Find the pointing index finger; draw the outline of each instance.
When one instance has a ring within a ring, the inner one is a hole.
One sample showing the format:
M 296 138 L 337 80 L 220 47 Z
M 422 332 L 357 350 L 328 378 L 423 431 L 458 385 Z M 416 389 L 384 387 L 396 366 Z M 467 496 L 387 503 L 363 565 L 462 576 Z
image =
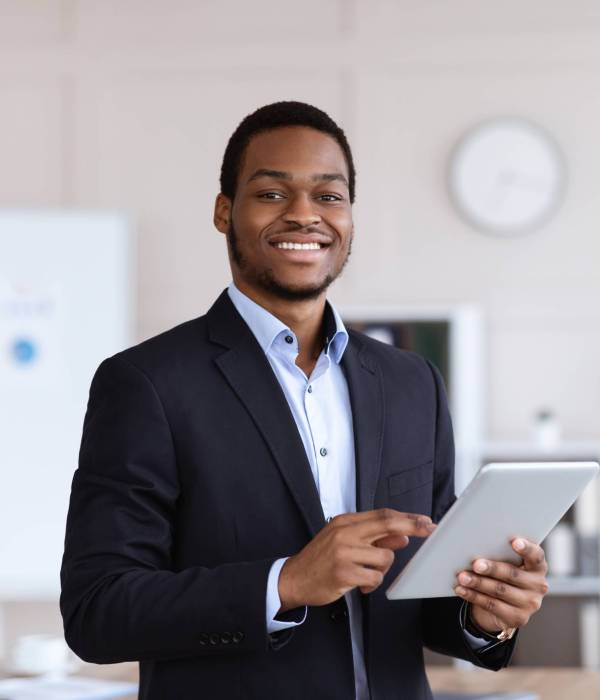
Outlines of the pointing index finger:
M 361 527 L 361 537 L 365 539 L 370 543 L 389 535 L 400 535 L 426 537 L 432 533 L 436 526 L 432 521 L 430 517 L 422 514 L 406 513 L 385 508 L 373 512 L 375 517 L 364 523 Z

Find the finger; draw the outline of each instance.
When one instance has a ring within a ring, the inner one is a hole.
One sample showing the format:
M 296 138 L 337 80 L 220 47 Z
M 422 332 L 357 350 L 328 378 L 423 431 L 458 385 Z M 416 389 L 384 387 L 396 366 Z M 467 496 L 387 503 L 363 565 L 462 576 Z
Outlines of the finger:
M 410 517 L 423 517 L 427 518 L 430 516 L 422 516 L 419 514 L 406 513 L 389 508 L 382 508 L 367 511 L 351 512 L 343 513 L 333 517 L 329 523 L 330 526 L 342 526 L 358 524 L 368 522 L 380 522 L 384 519 L 391 517 L 395 514 Z
M 351 569 L 351 578 L 353 585 L 360 588 L 362 592 L 371 592 L 380 586 L 384 578 L 384 573 L 375 568 L 369 568 L 361 566 L 356 566 Z
M 388 535 L 374 541 L 372 543 L 373 546 L 395 550 L 403 548 L 407 546 L 409 542 L 409 538 L 405 535 Z
M 524 568 L 528 571 L 532 571 L 546 573 L 548 569 L 545 556 L 545 552 L 541 546 L 523 538 L 517 538 L 512 541 L 512 545 L 515 550 L 523 559 Z
M 532 592 L 519 588 L 503 581 L 487 577 L 478 576 L 469 572 L 462 572 L 457 576 L 458 585 L 464 588 L 472 590 L 503 601 L 513 606 L 523 608 L 527 608 L 531 607 Z
M 366 545 L 352 547 L 350 554 L 353 563 L 363 566 L 376 568 L 385 574 L 393 564 L 394 560 L 394 552 L 390 549 L 377 547 Z
M 373 517 L 355 525 L 357 537 L 370 544 L 383 537 L 391 535 L 400 535 L 426 537 L 436 528 L 430 517 L 422 514 L 405 513 L 389 509 L 381 509 L 373 512 Z
M 357 514 L 345 514 L 334 518 L 322 532 L 324 536 L 330 536 L 340 544 L 356 544 L 360 542 L 367 544 L 372 544 L 379 539 L 390 536 L 395 537 L 412 535 L 424 538 L 429 536 L 436 526 L 427 515 L 404 513 L 390 509 L 381 509 L 376 511 L 370 511 L 369 516 L 358 519 L 348 516 Z M 407 545 L 403 538 L 398 542 L 392 541 L 385 543 L 388 549 L 394 544 L 396 549 Z
M 435 527 L 430 517 L 423 514 L 401 512 L 388 508 L 380 509 L 355 513 L 347 513 L 339 515 L 333 518 L 328 525 L 331 528 L 355 526 L 361 529 L 357 530 L 363 538 L 367 537 L 376 538 L 391 534 L 401 534 L 421 536 L 427 536 Z M 399 528 L 403 528 L 407 532 L 399 532 Z
M 499 619 L 501 623 L 508 627 L 520 627 L 527 623 L 529 616 L 525 610 L 511 605 L 503 601 L 483 593 L 470 589 L 458 585 L 454 590 L 458 596 L 481 608 Z
M 534 590 L 543 594 L 544 578 L 540 576 L 539 572 L 530 572 L 521 567 L 505 562 L 483 559 L 478 559 L 473 562 L 472 568 L 474 573 L 505 582 L 522 589 Z

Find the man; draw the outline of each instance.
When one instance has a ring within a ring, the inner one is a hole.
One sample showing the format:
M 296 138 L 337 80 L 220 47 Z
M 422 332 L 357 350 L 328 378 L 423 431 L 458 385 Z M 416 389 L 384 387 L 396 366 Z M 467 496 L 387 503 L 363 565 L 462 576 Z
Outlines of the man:
M 261 108 L 242 121 L 226 147 L 214 217 L 216 228 L 226 236 L 233 280 L 207 313 L 103 361 L 94 376 L 84 425 L 79 466 L 74 474 L 62 572 L 61 606 L 68 643 L 84 659 L 98 663 L 140 660 L 140 698 L 304 698 L 327 699 L 432 698 L 423 668 L 423 646 L 496 670 L 508 663 L 515 641 L 514 628 L 523 626 L 538 608 L 546 591 L 544 553 L 535 543 L 521 542 L 522 567 L 487 561 L 487 570 L 462 572 L 453 598 L 388 602 L 383 592 L 453 502 L 453 437 L 443 384 L 438 370 L 418 355 L 392 348 L 346 328 L 325 294 L 348 260 L 353 235 L 354 165 L 344 132 L 322 111 L 300 102 L 281 102 Z

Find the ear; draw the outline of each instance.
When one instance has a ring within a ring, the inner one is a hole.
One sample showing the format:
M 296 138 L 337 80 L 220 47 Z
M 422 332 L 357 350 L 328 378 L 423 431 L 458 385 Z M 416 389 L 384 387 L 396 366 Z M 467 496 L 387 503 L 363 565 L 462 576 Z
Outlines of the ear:
M 215 203 L 213 221 L 217 230 L 224 234 L 228 233 L 230 227 L 231 217 L 231 210 L 232 204 L 230 199 L 221 193 L 219 193 L 216 198 Z

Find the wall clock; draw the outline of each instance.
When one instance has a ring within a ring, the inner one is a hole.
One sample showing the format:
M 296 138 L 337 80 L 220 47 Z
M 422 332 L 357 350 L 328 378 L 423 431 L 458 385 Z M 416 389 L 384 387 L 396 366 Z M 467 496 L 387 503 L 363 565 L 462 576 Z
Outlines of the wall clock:
M 505 117 L 487 121 L 470 130 L 461 140 L 452 153 L 449 165 L 449 187 L 452 200 L 464 219 L 478 230 L 503 236 L 511 236 L 533 231 L 545 223 L 557 209 L 563 197 L 566 181 L 566 170 L 563 156 L 551 136 L 541 127 L 526 119 Z

